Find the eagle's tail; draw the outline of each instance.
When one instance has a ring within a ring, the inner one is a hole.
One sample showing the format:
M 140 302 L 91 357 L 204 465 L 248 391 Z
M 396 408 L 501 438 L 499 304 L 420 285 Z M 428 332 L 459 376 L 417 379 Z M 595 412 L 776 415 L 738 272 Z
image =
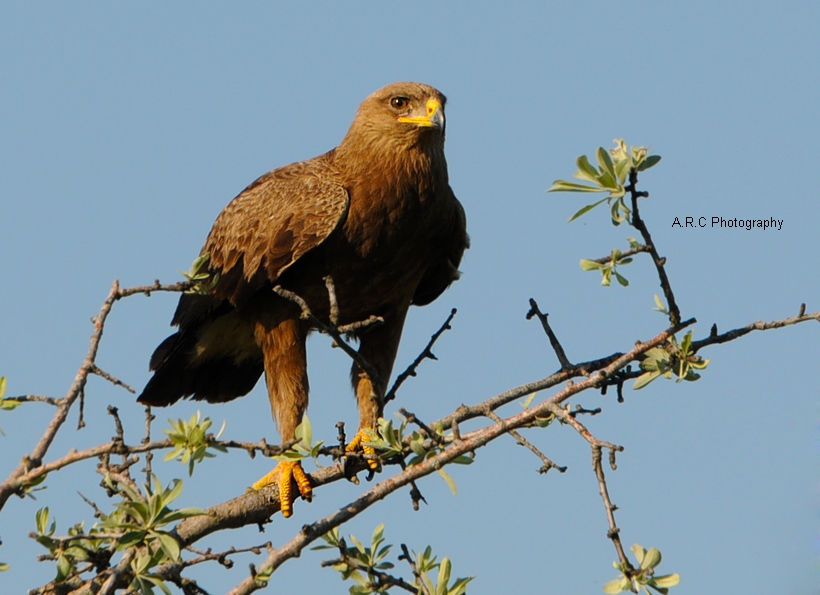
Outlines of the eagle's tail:
M 167 338 L 156 348 L 150 360 L 149 368 L 154 374 L 137 400 L 141 403 L 153 406 L 168 406 L 183 398 L 190 398 L 212 402 L 226 402 L 249 393 L 258 381 L 264 370 L 261 350 L 256 354 L 253 349 L 248 350 L 248 342 L 253 340 L 252 336 L 244 337 L 244 329 L 228 322 L 233 309 L 218 308 L 194 317 L 180 316 L 180 309 L 203 296 L 183 295 L 174 321 L 179 324 L 180 330 Z M 240 357 L 234 348 L 238 340 L 245 348 Z

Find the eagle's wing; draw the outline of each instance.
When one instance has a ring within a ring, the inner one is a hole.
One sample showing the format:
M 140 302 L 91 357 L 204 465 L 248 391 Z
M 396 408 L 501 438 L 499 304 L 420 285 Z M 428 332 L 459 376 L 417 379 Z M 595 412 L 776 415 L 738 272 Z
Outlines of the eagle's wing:
M 428 268 L 416 289 L 412 299 L 412 304 L 420 306 L 427 305 L 436 299 L 449 287 L 451 283 L 459 278 L 460 274 L 458 269 L 464 252 L 469 246 L 469 237 L 466 231 L 466 216 L 462 205 L 449 189 L 451 199 L 450 225 L 444 238 L 445 248 L 440 258 Z
M 266 283 L 274 282 L 290 267 L 306 253 L 320 244 L 337 228 L 347 212 L 349 199 L 345 188 L 310 171 L 297 176 L 288 175 L 290 169 L 310 163 L 306 162 L 273 171 L 260 178 L 241 193 L 218 216 L 202 251 L 210 255 L 209 267 L 212 272 L 221 275 L 214 289 L 215 297 L 230 300 L 235 306 Z

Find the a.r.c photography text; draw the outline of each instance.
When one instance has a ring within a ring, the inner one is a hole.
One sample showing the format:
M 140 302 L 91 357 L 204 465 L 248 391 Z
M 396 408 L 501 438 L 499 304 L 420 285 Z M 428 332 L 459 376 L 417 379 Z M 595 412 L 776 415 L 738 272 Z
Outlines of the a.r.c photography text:
M 763 219 L 755 219 L 725 218 L 718 216 L 708 217 L 702 216 L 698 217 L 686 216 L 681 218 L 675 217 L 671 227 L 676 228 L 729 228 L 750 230 L 757 229 L 767 230 L 770 229 L 781 230 L 785 221 L 773 218 Z

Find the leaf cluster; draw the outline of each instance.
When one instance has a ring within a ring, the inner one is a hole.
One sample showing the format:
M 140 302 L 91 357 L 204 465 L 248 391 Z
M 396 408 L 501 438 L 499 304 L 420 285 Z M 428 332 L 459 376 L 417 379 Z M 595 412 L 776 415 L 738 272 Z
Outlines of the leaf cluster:
M 93 569 L 98 572 L 108 567 L 113 554 L 134 548 L 134 553 L 130 565 L 134 577 L 131 588 L 144 595 L 152 595 L 155 587 L 170 595 L 171 591 L 162 579 L 150 571 L 155 567 L 165 562 L 178 560 L 180 556 L 180 542 L 164 527 L 188 517 L 204 514 L 200 508 L 173 509 L 169 506 L 180 494 L 184 485 L 177 478 L 166 488 L 154 477 L 154 486 L 145 485 L 145 497 L 136 489 L 123 483 L 116 483 L 109 475 L 103 480 L 108 489 L 120 495 L 122 499 L 109 514 L 100 513 L 100 519 L 86 533 L 82 522 L 70 527 L 67 537 L 55 537 L 56 521 L 50 521 L 48 508 L 38 509 L 35 519 L 37 533 L 32 537 L 45 547 L 56 561 L 58 572 L 53 582 L 60 583 L 71 577 Z
M 189 477 L 193 474 L 195 465 L 207 458 L 215 457 L 216 455 L 208 451 L 209 447 L 224 454 L 228 450 L 222 445 L 215 443 L 221 436 L 224 431 L 226 424 L 224 420 L 218 435 L 207 434 L 212 424 L 211 419 L 207 417 L 201 421 L 201 414 L 198 410 L 188 421 L 180 419 L 175 421 L 168 419 L 172 429 L 163 430 L 172 442 L 174 446 L 173 450 L 165 455 L 164 461 L 178 459 L 184 464 L 188 464 Z
M 611 277 L 614 274 L 619 284 L 624 287 L 629 286 L 629 281 L 615 269 L 619 266 L 626 265 L 632 262 L 632 258 L 628 256 L 624 256 L 621 250 L 614 248 L 611 253 L 609 261 L 604 263 L 588 259 L 581 259 L 580 264 L 581 268 L 586 271 L 599 270 L 602 275 L 602 280 L 601 285 L 607 287 L 611 285 Z M 630 246 L 635 247 L 639 245 L 635 238 L 628 238 Z
M 377 431 L 369 433 L 369 440 L 367 444 L 378 450 L 379 456 L 386 459 L 411 457 L 405 462 L 407 466 L 417 465 L 428 459 L 441 454 L 452 441 L 452 436 L 445 434 L 439 425 L 431 429 L 435 436 L 427 437 L 417 430 L 405 436 L 407 421 L 403 419 L 399 429 L 394 428 L 392 421 L 380 417 Z M 454 480 L 442 467 L 436 470 L 447 484 L 453 494 L 457 495 L 457 487 Z M 474 460 L 466 455 L 461 455 L 450 461 L 455 464 L 471 464 Z
M 676 377 L 676 382 L 685 381 L 697 381 L 701 375 L 696 371 L 705 369 L 711 360 L 702 358 L 692 350 L 692 339 L 693 331 L 690 330 L 679 345 L 675 336 L 670 337 L 665 346 L 652 348 L 646 352 L 645 359 L 641 361 L 640 366 L 644 373 L 637 378 L 633 386 L 635 390 L 643 388 L 656 379 L 662 376 L 668 379 Z M 656 301 L 660 300 L 656 296 Z
M 402 580 L 385 574 L 384 571 L 394 569 L 394 564 L 386 560 L 392 548 L 392 544 L 384 545 L 384 523 L 376 527 L 371 538 L 371 546 L 366 546 L 352 534 L 347 537 L 355 546 L 348 547 L 345 539 L 341 537 L 338 528 L 334 528 L 322 537 L 326 544 L 313 547 L 313 550 L 337 549 L 341 555 L 332 568 L 341 574 L 342 580 L 351 580 L 357 583 L 349 588 L 350 595 L 382 595 Z M 415 579 L 409 586 L 417 588 L 419 594 L 442 595 L 463 595 L 466 591 L 466 586 L 474 577 L 458 578 L 450 585 L 450 578 L 452 566 L 449 558 L 445 557 L 440 563 L 433 554 L 431 546 L 427 546 L 423 552 L 414 554 L 413 566 Z M 430 574 L 438 570 L 435 582 L 431 579 Z
M 83 562 L 92 562 L 96 567 L 105 568 L 113 552 L 110 540 L 95 536 L 101 533 L 101 529 L 95 525 L 86 533 L 84 529 L 84 523 L 78 523 L 68 529 L 68 539 L 55 538 L 56 526 L 56 521 L 49 519 L 49 508 L 45 507 L 38 510 L 35 516 L 36 533 L 32 535 L 36 541 L 48 550 L 50 555 L 56 560 L 57 572 L 54 582 L 62 582 L 76 571 L 77 564 Z
M 213 273 L 207 269 L 207 265 L 210 259 L 210 252 L 205 252 L 195 259 L 190 267 L 189 271 L 178 271 L 193 285 L 184 293 L 201 294 L 209 294 L 215 288 L 219 281 L 220 277 L 219 273 Z
M 547 192 L 609 192 L 608 196 L 594 203 L 586 205 L 572 216 L 569 221 L 574 220 L 606 201 L 610 207 L 611 222 L 617 226 L 624 222 L 630 223 L 631 211 L 625 203 L 626 185 L 629 174 L 633 169 L 639 172 L 650 168 L 660 161 L 661 157 L 657 155 L 648 155 L 647 147 L 632 147 L 628 151 L 624 139 L 615 139 L 616 146 L 608 151 L 600 146 L 596 152 L 597 167 L 591 164 L 588 156 L 582 155 L 576 159 L 577 170 L 573 177 L 587 182 L 591 185 L 577 183 L 564 180 L 556 180 Z
M 280 454 L 273 457 L 276 461 L 295 461 L 307 458 L 313 458 L 318 466 L 317 458 L 320 454 L 324 441 L 313 442 L 312 437 L 312 427 L 306 414 L 302 421 L 297 427 L 295 431 L 295 437 L 297 442 Z
M 662 559 L 661 552 L 655 548 L 647 550 L 638 544 L 634 544 L 631 549 L 635 555 L 639 564 L 639 570 L 632 569 L 622 562 L 613 562 L 613 566 L 621 572 L 621 576 L 604 585 L 602 590 L 609 595 L 616 595 L 624 591 L 631 590 L 637 594 L 641 588 L 647 595 L 651 595 L 650 588 L 663 595 L 667 594 L 670 588 L 679 584 L 680 578 L 677 573 L 659 576 L 654 576 L 655 569 L 660 563 Z

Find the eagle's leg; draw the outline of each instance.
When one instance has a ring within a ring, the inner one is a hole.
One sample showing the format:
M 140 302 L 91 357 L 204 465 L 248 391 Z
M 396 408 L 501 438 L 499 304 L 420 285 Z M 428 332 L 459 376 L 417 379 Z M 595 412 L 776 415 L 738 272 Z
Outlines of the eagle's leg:
M 373 447 L 363 444 L 369 441 L 366 431 L 376 429 L 379 418 L 383 416 L 385 392 L 395 359 L 408 306 L 406 305 L 387 315 L 383 315 L 384 324 L 368 330 L 359 337 L 360 343 L 359 353 L 378 374 L 378 378 L 373 379 L 359 366 L 354 363 L 351 373 L 352 380 L 357 399 L 360 418 L 359 429 L 345 449 L 349 452 L 361 452 L 369 457 L 368 464 L 371 469 L 378 469 L 380 465 Z
M 283 443 L 294 440 L 296 428 L 301 421 L 308 406 L 308 388 L 306 344 L 308 329 L 305 323 L 297 319 L 287 319 L 270 326 L 262 322 L 258 323 L 255 331 L 256 339 L 263 350 L 266 381 L 272 413 L 280 432 Z M 284 518 L 292 515 L 293 496 L 292 483 L 296 484 L 299 493 L 305 500 L 311 500 L 312 488 L 309 480 L 299 461 L 283 461 L 265 476 L 253 484 L 253 488 L 258 490 L 274 483 L 278 484 L 281 510 Z

